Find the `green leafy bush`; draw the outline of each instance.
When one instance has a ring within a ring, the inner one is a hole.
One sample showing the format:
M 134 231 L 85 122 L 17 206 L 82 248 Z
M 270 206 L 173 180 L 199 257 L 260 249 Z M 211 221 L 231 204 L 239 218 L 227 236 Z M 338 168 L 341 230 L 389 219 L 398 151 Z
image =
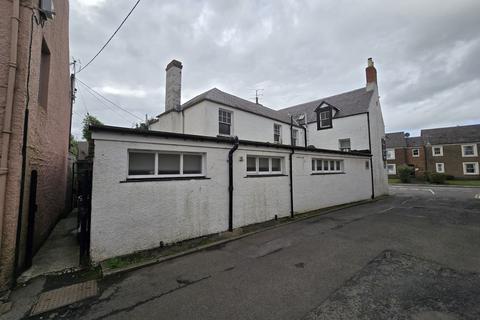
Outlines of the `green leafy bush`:
M 397 172 L 401 182 L 405 183 L 409 183 L 411 179 L 414 174 L 414 168 L 409 166 L 404 165 L 397 167 Z
M 431 173 L 430 176 L 430 182 L 436 184 L 444 184 L 447 177 L 445 174 L 441 173 Z
M 453 180 L 456 178 L 452 175 L 446 175 L 446 180 Z

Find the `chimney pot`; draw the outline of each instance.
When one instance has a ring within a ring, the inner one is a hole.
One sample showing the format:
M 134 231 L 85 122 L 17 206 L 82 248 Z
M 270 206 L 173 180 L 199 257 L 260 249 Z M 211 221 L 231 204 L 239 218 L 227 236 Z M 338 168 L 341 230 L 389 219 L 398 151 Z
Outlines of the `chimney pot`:
M 166 67 L 166 74 L 165 97 L 165 111 L 169 111 L 173 110 L 177 111 L 181 111 L 181 84 L 182 70 L 183 66 L 181 62 L 177 60 L 172 60 Z

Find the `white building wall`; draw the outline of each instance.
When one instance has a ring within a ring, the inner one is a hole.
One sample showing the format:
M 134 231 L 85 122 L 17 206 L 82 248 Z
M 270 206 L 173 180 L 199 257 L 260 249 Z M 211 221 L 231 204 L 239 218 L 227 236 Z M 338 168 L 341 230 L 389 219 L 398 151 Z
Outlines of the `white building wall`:
M 352 150 L 364 150 L 369 149 L 368 135 L 367 118 L 366 114 L 360 114 L 342 118 L 333 119 L 333 127 L 329 129 L 317 130 L 317 123 L 308 123 L 308 144 L 320 148 L 335 150 L 339 150 L 339 139 L 345 139 L 350 138 Z
M 94 132 L 95 150 L 93 177 L 91 231 L 91 257 L 95 263 L 112 257 L 158 247 L 160 242 L 169 243 L 228 230 L 228 152 L 232 146 L 225 143 L 189 141 L 172 138 L 151 137 L 100 132 Z M 289 150 L 272 147 L 253 147 L 241 145 L 234 155 L 234 228 L 238 227 L 289 215 L 290 211 L 290 198 L 288 170 L 288 158 Z M 362 157 L 301 152 L 294 155 L 294 212 L 303 212 L 369 198 L 370 194 L 370 174 L 364 167 L 368 157 Z M 163 151 L 181 151 L 206 153 L 206 179 L 127 182 L 128 162 L 128 149 Z M 283 158 L 283 176 L 267 177 L 246 177 L 246 157 L 250 155 L 271 155 Z M 311 157 L 344 159 L 345 173 L 341 174 L 311 175 Z
M 227 110 L 232 112 L 232 136 L 238 136 L 239 139 L 274 143 L 273 129 L 274 123 L 280 124 L 282 129 L 282 144 L 290 144 L 290 124 L 277 121 L 251 113 L 209 101 L 202 101 L 194 106 L 184 110 L 184 133 L 189 134 L 212 136 L 217 136 L 219 133 L 218 110 L 221 109 Z M 152 124 L 151 129 L 161 131 L 170 131 L 171 126 L 167 125 L 170 119 L 162 116 L 157 123 Z M 299 145 L 304 146 L 304 134 L 303 129 L 297 128 L 299 136 Z M 181 118 L 181 113 L 174 112 Z M 172 131 L 174 132 L 182 132 L 181 131 Z
M 371 131 L 372 157 L 375 191 L 375 197 L 389 193 L 388 186 L 388 176 L 386 167 L 383 160 L 382 139 L 385 139 L 385 128 L 378 95 L 378 89 L 375 84 L 374 91 L 369 108 L 370 125 Z

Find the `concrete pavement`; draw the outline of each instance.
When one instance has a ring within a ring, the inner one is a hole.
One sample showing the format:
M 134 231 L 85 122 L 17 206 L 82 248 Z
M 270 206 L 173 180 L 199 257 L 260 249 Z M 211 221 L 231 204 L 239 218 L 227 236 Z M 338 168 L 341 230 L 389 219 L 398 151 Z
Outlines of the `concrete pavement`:
M 422 289 L 422 280 L 440 286 L 437 290 L 450 290 L 449 281 L 431 281 L 432 277 L 422 276 L 422 272 L 443 268 L 459 279 L 464 286 L 456 288 L 475 300 L 480 298 L 471 286 L 466 286 L 480 274 L 480 200 L 475 198 L 479 189 L 454 188 L 412 187 L 392 187 L 393 197 L 273 229 L 208 250 L 118 276 L 113 276 L 99 282 L 101 296 L 57 311 L 53 315 L 58 318 L 79 319 L 290 319 L 315 318 L 329 300 L 336 311 L 334 319 L 402 319 L 407 316 L 425 319 L 432 316 L 473 319 L 480 318 L 480 309 L 473 307 L 467 310 L 471 314 L 458 314 L 461 295 L 453 295 L 449 303 L 417 305 L 410 315 L 408 309 L 389 314 L 388 306 L 406 306 L 401 301 L 414 291 L 419 300 L 428 298 L 429 291 Z M 381 296 L 363 290 L 369 276 L 381 270 L 403 277 L 402 283 L 411 283 L 389 292 L 384 284 L 389 278 L 379 280 L 385 290 Z M 342 295 L 353 290 L 366 293 L 366 301 L 377 301 L 358 310 L 339 304 Z M 410 264 L 412 268 L 396 268 L 393 261 Z M 384 313 L 378 313 L 374 307 L 379 304 L 387 306 Z M 390 298 L 400 299 L 398 303 L 387 304 Z M 382 262 L 388 265 L 387 269 L 378 269 Z

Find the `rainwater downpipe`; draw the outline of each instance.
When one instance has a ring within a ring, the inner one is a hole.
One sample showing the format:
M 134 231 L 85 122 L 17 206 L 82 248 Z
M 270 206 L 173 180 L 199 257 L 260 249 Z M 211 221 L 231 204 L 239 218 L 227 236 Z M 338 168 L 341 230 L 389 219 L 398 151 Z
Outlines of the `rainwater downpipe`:
M 7 94 L 2 135 L 2 156 L 0 162 L 0 255 L 1 255 L 3 227 L 3 220 L 5 212 L 6 192 L 6 188 L 8 172 L 8 165 L 10 140 L 12 121 L 12 115 L 17 67 L 18 38 L 19 22 L 20 0 L 13 0 L 12 5 L 11 25 L 10 42 L 10 56 L 8 65 L 9 71 L 8 71 Z
M 291 115 L 290 120 L 290 130 L 291 144 L 290 142 L 291 147 L 291 151 L 289 155 L 289 172 L 290 192 L 290 215 L 292 219 L 294 216 L 294 210 L 293 189 L 293 166 L 292 164 L 294 151 L 295 151 L 294 147 L 293 138 L 293 118 Z
M 23 132 L 22 147 L 22 159 L 20 183 L 19 207 L 17 223 L 15 252 L 14 263 L 14 282 L 19 275 L 19 264 L 20 244 L 22 228 L 24 195 L 25 191 L 26 171 L 26 165 L 28 141 L 29 117 L 30 89 L 31 63 L 34 26 L 34 19 L 36 19 L 35 13 L 32 10 L 31 21 L 30 34 L 27 69 L 26 90 L 26 97 Z
M 371 197 L 373 200 L 375 197 L 374 178 L 373 170 L 373 166 L 372 155 L 370 155 L 370 164 L 371 182 L 371 188 L 372 192 Z M 369 146 L 370 154 L 372 154 L 371 134 L 369 112 L 367 112 L 367 118 L 368 132 Z
M 229 184 L 228 188 L 229 196 L 229 226 L 228 230 L 233 232 L 233 156 L 234 152 L 238 149 L 239 144 L 239 140 L 237 136 L 236 135 L 233 139 L 234 145 L 229 151 L 228 155 L 229 177 Z

